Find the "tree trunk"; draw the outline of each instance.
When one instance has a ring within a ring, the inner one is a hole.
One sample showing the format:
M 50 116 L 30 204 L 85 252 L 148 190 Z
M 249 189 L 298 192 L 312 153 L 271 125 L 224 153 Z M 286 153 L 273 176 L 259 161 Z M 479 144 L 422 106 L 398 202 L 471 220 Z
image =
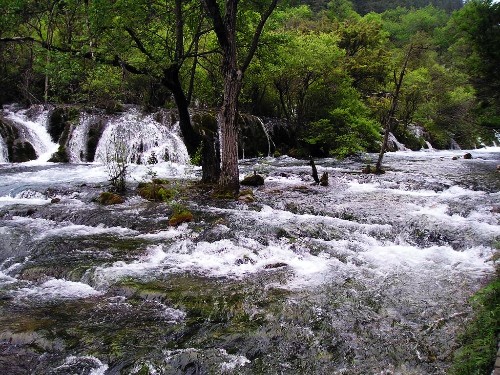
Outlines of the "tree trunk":
M 393 127 L 401 89 L 403 81 L 405 75 L 409 60 L 414 48 L 413 44 L 411 44 L 407 53 L 404 60 L 403 66 L 399 75 L 399 78 L 396 77 L 396 71 L 394 71 L 394 75 L 395 89 L 391 102 L 391 106 L 387 115 L 384 121 L 384 136 L 375 170 L 376 173 L 383 173 L 382 166 L 382 162 L 387 146 L 389 135 Z
M 238 163 L 238 125 L 237 116 L 238 110 L 237 106 L 238 102 L 238 98 L 241 88 L 241 82 L 242 76 L 241 72 L 236 69 L 236 53 L 232 54 L 227 54 L 224 63 L 224 97 L 223 102 L 217 117 L 217 122 L 219 126 L 219 136 L 221 160 L 221 173 L 219 179 L 219 185 L 225 190 L 238 191 L 240 187 Z
M 189 103 L 186 97 L 179 78 L 179 70 L 177 66 L 172 66 L 164 70 L 164 76 L 161 83 L 172 92 L 178 111 L 180 129 L 189 155 L 194 155 L 197 151 L 200 145 L 201 141 L 199 134 L 194 129 L 191 122 L 191 118 L 189 112 Z
M 239 93 L 241 88 L 242 78 L 241 72 L 233 68 L 227 68 L 225 72 L 224 87 L 224 97 L 222 106 L 217 116 L 217 120 L 219 128 L 219 136 L 221 155 L 221 173 L 219 179 L 219 185 L 225 190 L 237 192 L 239 188 L 238 149 L 238 134 L 237 111 L 237 105 Z
M 217 183 L 219 180 L 221 170 L 220 167 L 220 154 L 219 141 L 216 132 L 208 132 L 203 136 L 202 145 L 202 183 Z

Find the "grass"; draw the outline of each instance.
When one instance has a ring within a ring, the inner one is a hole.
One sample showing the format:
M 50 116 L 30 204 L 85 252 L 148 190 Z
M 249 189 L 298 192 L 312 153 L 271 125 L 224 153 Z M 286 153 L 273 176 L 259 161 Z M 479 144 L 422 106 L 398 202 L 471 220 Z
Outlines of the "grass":
M 449 373 L 452 375 L 490 375 L 493 369 L 496 357 L 497 349 L 497 343 L 500 331 L 500 270 L 498 267 L 495 279 L 479 291 L 473 296 L 471 301 L 474 311 L 474 317 L 464 332 L 459 339 L 460 348 L 455 352 L 454 361 Z

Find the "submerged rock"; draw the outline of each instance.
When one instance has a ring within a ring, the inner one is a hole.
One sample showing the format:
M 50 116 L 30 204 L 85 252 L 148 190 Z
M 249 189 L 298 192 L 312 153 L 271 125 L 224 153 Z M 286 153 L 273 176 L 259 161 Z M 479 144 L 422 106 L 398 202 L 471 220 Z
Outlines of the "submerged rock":
M 105 205 L 112 205 L 124 203 L 124 198 L 119 195 L 115 193 L 109 192 L 102 192 L 97 200 L 100 204 Z

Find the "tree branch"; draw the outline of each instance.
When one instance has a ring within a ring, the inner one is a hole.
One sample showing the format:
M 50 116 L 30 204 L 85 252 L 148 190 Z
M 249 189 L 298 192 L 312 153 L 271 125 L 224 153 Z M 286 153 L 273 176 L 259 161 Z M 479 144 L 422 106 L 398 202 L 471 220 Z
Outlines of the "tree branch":
M 242 66 L 241 65 L 241 70 L 243 74 L 248 67 L 256 51 L 260 37 L 262 33 L 264 27 L 267 20 L 277 6 L 278 0 L 272 0 L 268 8 L 262 16 L 260 21 L 255 31 L 251 45 L 246 58 Z
M 154 61 L 154 58 L 151 53 L 147 50 L 142 42 L 137 35 L 134 30 L 129 27 L 124 27 L 125 31 L 127 32 L 134 42 L 139 50 L 145 55 L 153 61 Z

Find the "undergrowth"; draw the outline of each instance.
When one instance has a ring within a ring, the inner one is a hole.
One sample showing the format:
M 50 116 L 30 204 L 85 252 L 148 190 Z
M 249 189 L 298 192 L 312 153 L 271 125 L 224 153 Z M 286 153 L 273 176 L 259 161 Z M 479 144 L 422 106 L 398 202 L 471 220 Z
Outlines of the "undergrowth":
M 474 317 L 464 332 L 459 338 L 460 347 L 455 354 L 454 362 L 450 370 L 449 374 L 454 375 L 490 375 L 493 369 L 496 357 L 497 349 L 497 342 L 499 337 L 500 329 L 500 267 L 497 267 L 496 278 L 485 287 L 479 291 L 473 296 L 471 301 L 474 311 Z

